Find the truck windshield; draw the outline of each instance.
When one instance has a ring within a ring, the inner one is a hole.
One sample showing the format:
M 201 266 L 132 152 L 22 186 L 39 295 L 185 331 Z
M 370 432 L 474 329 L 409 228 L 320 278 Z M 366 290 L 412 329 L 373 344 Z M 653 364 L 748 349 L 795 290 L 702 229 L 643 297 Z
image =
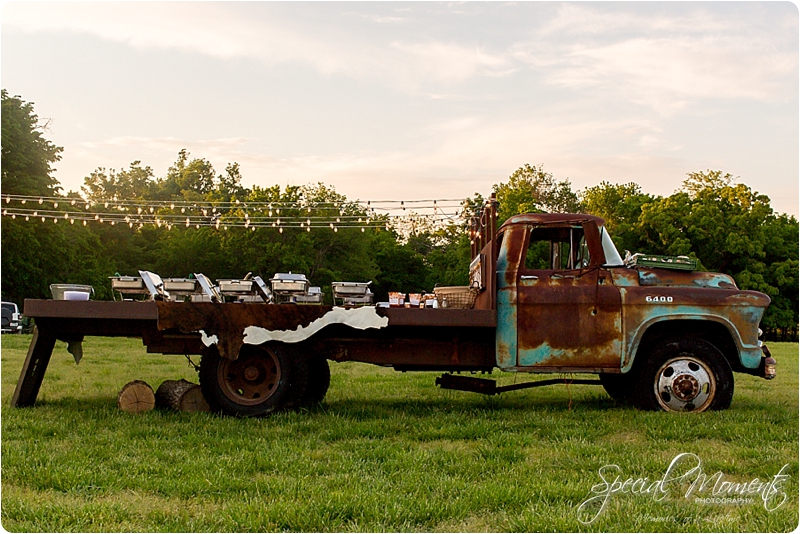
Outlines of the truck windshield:
M 605 266 L 623 266 L 624 263 L 612 240 L 605 227 L 600 227 L 601 241 L 606 261 Z

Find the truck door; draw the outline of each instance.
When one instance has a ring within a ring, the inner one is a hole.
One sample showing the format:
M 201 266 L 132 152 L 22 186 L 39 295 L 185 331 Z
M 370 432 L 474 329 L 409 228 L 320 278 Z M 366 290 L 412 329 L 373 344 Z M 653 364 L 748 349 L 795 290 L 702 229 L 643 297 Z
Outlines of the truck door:
M 620 368 L 622 340 L 621 299 L 619 290 L 614 286 L 609 272 L 602 267 L 605 261 L 596 222 L 590 222 L 555 225 L 528 226 L 527 247 L 522 251 L 516 282 L 516 312 L 517 369 L 533 371 L 600 371 Z

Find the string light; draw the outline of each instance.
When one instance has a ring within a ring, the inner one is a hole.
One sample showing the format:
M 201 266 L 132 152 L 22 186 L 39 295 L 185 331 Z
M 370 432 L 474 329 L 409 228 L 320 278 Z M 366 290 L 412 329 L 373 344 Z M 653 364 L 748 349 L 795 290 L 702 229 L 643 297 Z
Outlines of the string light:
M 294 201 L 251 202 L 245 203 L 236 198 L 228 202 L 210 201 L 158 201 L 128 200 L 102 201 L 96 204 L 78 198 L 50 197 L 36 197 L 6 194 L 2 216 L 37 217 L 45 221 L 63 218 L 73 224 L 76 219 L 82 222 L 93 220 L 98 223 L 126 224 L 131 228 L 147 226 L 170 229 L 181 221 L 188 228 L 198 229 L 205 227 L 216 229 L 234 227 L 256 228 L 270 226 L 284 233 L 282 228 L 299 228 L 310 232 L 312 228 L 326 227 L 337 232 L 339 228 L 359 228 L 363 233 L 368 228 L 396 230 L 401 234 L 430 230 L 452 224 L 463 224 L 463 202 L 459 200 L 406 200 L 310 202 L 302 197 Z M 80 213 L 58 212 L 56 208 L 67 202 L 74 207 L 80 202 L 86 211 Z M 24 206 L 28 201 L 51 206 L 53 210 L 44 209 L 30 210 Z M 244 206 L 244 212 L 234 212 L 235 206 Z M 220 223 L 223 217 L 229 219 L 224 226 Z

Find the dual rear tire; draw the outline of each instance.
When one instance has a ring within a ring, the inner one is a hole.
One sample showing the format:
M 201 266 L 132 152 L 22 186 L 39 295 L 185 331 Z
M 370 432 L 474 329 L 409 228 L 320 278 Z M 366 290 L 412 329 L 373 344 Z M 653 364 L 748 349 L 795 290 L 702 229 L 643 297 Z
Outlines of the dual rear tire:
M 276 411 L 287 409 L 296 409 L 317 404 L 325 397 L 330 381 L 330 372 L 327 360 L 317 356 L 307 356 L 295 347 L 277 343 L 270 343 L 262 345 L 243 345 L 236 360 L 229 360 L 220 356 L 216 346 L 209 347 L 202 356 L 199 375 L 202 392 L 212 410 L 233 416 L 246 417 L 264 416 Z

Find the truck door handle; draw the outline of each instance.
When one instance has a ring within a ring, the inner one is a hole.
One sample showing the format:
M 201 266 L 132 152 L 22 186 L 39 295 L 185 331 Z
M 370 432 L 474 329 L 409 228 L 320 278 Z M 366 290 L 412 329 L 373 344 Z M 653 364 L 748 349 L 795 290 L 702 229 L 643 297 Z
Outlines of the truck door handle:
M 538 276 L 534 275 L 521 275 L 520 278 L 522 280 L 538 280 Z

